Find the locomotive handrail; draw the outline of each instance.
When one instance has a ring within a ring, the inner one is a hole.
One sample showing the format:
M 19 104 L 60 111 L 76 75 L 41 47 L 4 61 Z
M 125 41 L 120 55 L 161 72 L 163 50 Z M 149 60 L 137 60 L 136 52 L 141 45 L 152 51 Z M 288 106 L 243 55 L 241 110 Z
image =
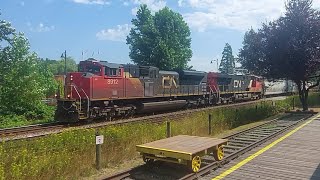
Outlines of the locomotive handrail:
M 87 99 L 87 119 L 89 116 L 89 109 L 90 103 L 89 102 L 89 98 L 85 91 L 84 92 L 83 88 L 81 88 L 82 91 L 85 95 Z
M 217 94 L 217 98 L 221 97 L 220 96 L 219 92 L 215 86 L 213 86 Z M 213 91 L 211 87 L 212 86 L 209 86 L 211 91 Z
M 82 111 L 82 99 L 78 90 L 78 86 L 74 85 L 76 84 L 72 84 L 69 86 L 74 87 L 75 90 L 79 98 L 80 102 L 79 107 L 80 111 Z M 89 108 L 90 104 L 89 102 L 89 98 L 87 94 L 83 89 L 82 87 L 81 90 L 83 92 L 87 99 L 87 113 L 86 115 L 88 119 L 89 116 Z
M 80 112 L 81 110 L 81 105 L 82 101 L 81 103 L 81 97 L 77 89 L 77 88 L 78 87 L 73 84 L 69 85 L 72 87 L 74 87 L 75 90 L 78 96 L 80 101 L 80 106 L 79 104 L 80 108 Z M 71 90 L 72 93 L 72 88 Z

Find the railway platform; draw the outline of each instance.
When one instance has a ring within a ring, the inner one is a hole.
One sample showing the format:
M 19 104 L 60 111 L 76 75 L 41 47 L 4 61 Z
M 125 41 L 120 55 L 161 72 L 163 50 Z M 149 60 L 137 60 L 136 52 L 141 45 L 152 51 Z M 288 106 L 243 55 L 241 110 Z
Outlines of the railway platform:
M 300 125 L 279 136 L 238 158 L 220 168 L 199 179 L 209 180 L 228 179 L 248 180 L 253 179 L 273 179 L 309 179 L 316 180 L 320 179 L 320 114 L 317 115 Z

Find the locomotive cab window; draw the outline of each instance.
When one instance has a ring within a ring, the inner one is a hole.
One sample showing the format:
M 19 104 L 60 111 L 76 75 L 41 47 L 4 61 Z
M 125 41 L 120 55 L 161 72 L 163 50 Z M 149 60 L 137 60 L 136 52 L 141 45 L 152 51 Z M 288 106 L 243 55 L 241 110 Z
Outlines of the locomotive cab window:
M 92 74 L 100 75 L 101 69 L 99 66 L 89 66 L 85 69 L 87 69 L 87 72 L 94 73 Z
M 238 87 L 238 81 L 234 81 L 234 87 Z
M 144 77 L 148 77 L 149 75 L 149 69 L 143 68 L 141 68 L 140 71 L 140 77 L 143 76 Z
M 112 77 L 116 76 L 120 76 L 121 75 L 121 71 L 117 68 L 113 68 L 105 67 L 105 75 L 108 76 L 112 76 L 110 77 L 114 76 Z
M 157 70 L 153 69 L 154 70 L 150 70 L 150 78 L 158 78 Z
M 171 84 L 170 79 L 164 79 L 164 86 L 171 86 Z
M 79 73 L 80 72 L 84 72 L 84 67 L 79 65 L 78 68 Z

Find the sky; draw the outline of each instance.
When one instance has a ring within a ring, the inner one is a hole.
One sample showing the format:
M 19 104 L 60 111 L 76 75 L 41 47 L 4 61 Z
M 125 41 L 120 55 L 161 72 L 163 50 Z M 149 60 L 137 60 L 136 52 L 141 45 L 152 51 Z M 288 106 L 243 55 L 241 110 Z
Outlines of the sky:
M 129 47 L 125 41 L 131 27 L 131 20 L 135 17 L 137 10 L 141 4 L 147 4 L 153 13 L 166 6 L 181 14 L 190 27 L 191 32 L 193 57 L 189 63 L 197 70 L 206 71 L 217 71 L 216 60 L 211 64 L 211 60 L 221 59 L 221 54 L 226 42 L 232 46 L 235 57 L 242 46 L 243 37 L 246 31 L 251 28 L 258 29 L 262 23 L 276 19 L 284 13 L 284 1 L 280 0 L 0 0 L 0 18 L 10 22 L 15 29 L 19 32 L 23 32 L 30 42 L 31 50 L 35 52 L 42 58 L 59 59 L 64 50 L 67 50 L 67 55 L 73 57 L 77 62 L 90 57 L 115 63 L 130 63 L 129 52 Z M 320 9 L 320 0 L 314 0 L 313 8 Z

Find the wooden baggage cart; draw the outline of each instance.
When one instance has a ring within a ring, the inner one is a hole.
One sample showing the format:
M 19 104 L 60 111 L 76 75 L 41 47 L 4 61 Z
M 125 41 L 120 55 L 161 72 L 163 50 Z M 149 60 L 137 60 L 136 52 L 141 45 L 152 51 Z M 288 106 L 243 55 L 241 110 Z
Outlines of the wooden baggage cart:
M 222 160 L 224 155 L 223 146 L 227 144 L 227 140 L 208 137 L 203 137 L 182 135 L 172 137 L 136 146 L 137 150 L 142 156 L 144 161 L 147 163 L 153 162 L 154 160 L 158 160 L 187 165 L 194 172 L 198 172 L 200 168 L 201 164 L 201 157 L 205 155 L 212 155 L 218 161 Z

